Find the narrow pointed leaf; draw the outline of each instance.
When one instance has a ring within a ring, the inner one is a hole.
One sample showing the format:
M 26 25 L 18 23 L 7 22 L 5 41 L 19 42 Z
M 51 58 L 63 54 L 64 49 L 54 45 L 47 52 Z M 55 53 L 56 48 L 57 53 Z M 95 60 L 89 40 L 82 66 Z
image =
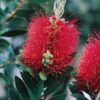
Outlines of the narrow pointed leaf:
M 36 100 L 37 90 L 37 83 L 35 79 L 32 77 L 34 76 L 32 76 L 27 72 L 22 72 L 21 75 L 28 90 L 29 94 L 32 99 Z
M 15 90 L 9 89 L 9 96 L 10 100 L 15 100 L 16 97 L 16 100 L 20 100 L 20 96 L 14 91 Z
M 22 99 L 23 97 L 23 100 L 30 100 L 29 95 L 27 89 L 24 84 L 22 80 L 16 76 L 15 79 L 15 81 L 16 87 L 21 96 Z

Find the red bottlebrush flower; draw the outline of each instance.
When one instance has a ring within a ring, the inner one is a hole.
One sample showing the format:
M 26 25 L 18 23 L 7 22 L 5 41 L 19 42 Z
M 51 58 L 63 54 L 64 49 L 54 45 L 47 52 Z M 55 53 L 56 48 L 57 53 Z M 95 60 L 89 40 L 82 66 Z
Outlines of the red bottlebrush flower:
M 73 57 L 73 56 L 77 51 L 77 49 L 79 41 L 79 34 L 80 34 L 75 24 L 76 24 L 75 21 L 70 21 L 66 23 L 63 19 L 56 20 L 56 17 L 52 16 L 54 17 L 47 17 L 33 18 L 30 24 L 28 31 L 28 38 L 23 49 L 22 58 L 24 63 L 28 66 L 38 71 L 44 71 L 47 73 L 54 73 L 52 72 L 58 73 L 63 71 L 71 64 Z
M 90 38 L 89 43 L 89 44 L 85 46 L 83 53 L 80 59 L 80 60 L 78 67 L 78 71 L 77 69 L 78 73 L 78 79 L 79 85 L 81 89 L 86 90 L 93 92 L 96 92 L 100 90 L 100 35 L 97 35 L 97 38 Z

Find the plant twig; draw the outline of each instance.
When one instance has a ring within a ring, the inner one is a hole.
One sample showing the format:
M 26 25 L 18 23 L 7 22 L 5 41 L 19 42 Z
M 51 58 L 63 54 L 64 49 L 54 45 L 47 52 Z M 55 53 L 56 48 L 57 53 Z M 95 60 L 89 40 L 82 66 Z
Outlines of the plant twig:
M 20 4 L 19 4 L 15 10 L 7 17 L 6 21 L 11 20 L 9 19 L 14 18 L 12 17 L 16 15 L 16 14 L 20 9 L 21 8 L 23 7 L 27 0 L 21 0 Z

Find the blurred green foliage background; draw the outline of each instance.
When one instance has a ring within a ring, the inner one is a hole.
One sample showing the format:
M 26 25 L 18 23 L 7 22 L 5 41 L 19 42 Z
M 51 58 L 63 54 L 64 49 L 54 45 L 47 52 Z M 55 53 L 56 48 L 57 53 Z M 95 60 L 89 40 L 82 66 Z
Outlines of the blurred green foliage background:
M 18 61 L 19 54 L 21 51 L 21 49 L 26 38 L 27 31 L 28 25 L 32 17 L 34 17 L 38 16 L 42 14 L 47 15 L 53 15 L 53 6 L 54 0 L 0 0 L 0 100 L 8 100 L 7 94 L 8 88 L 13 86 L 13 80 L 15 75 L 19 75 L 19 71 L 24 67 L 20 65 Z M 81 43 L 83 44 L 87 41 L 88 35 L 94 31 L 95 30 L 99 31 L 100 29 L 100 0 L 67 0 L 67 2 L 65 8 L 65 12 L 63 16 L 66 20 L 70 20 L 75 17 L 78 17 L 80 20 L 78 24 L 79 28 L 80 26 L 81 36 Z M 23 69 L 26 70 L 28 69 Z

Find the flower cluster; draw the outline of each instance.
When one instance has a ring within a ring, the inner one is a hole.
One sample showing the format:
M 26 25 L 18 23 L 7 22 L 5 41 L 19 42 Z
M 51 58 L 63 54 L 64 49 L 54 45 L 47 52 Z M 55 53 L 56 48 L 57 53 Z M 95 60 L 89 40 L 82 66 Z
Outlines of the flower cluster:
M 34 70 L 39 71 L 43 71 L 47 73 L 47 74 L 52 73 L 60 73 L 63 71 L 65 71 L 68 66 L 72 65 L 73 59 L 74 56 L 77 51 L 77 49 L 79 41 L 79 35 L 80 33 L 78 29 L 76 24 L 76 20 L 74 20 L 66 22 L 62 19 L 57 20 L 55 16 L 50 17 L 46 16 L 44 16 L 37 18 L 33 18 L 31 22 L 30 23 L 28 31 L 28 37 L 24 47 L 23 48 L 22 58 L 24 63 L 25 64 L 29 67 L 33 69 Z
M 100 89 L 100 34 L 99 36 L 98 33 L 96 38 L 91 37 L 89 41 L 89 44 L 85 46 L 84 51 L 83 49 L 83 53 L 80 59 L 80 60 L 78 67 L 78 71 L 77 69 L 78 73 L 78 80 L 79 84 L 82 89 L 87 90 L 94 92 L 98 92 Z

